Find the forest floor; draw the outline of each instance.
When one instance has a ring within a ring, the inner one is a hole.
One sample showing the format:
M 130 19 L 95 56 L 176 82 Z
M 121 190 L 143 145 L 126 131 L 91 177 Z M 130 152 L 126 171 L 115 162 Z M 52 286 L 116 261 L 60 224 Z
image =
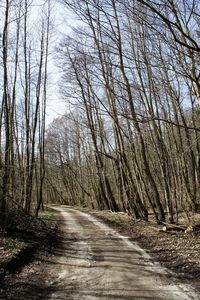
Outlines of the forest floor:
M 198 235 L 179 233 L 165 233 L 155 229 L 160 227 L 151 222 L 137 221 L 122 213 L 114 213 L 107 211 L 102 212 L 94 211 L 90 212 L 91 216 L 104 221 L 95 223 L 89 216 L 64 207 L 55 211 L 49 210 L 45 215 L 41 216 L 46 223 L 45 228 L 42 224 L 36 232 L 29 233 L 22 238 L 16 237 L 6 241 L 10 245 L 4 253 L 14 248 L 16 244 L 23 245 L 35 244 L 34 251 L 31 250 L 28 260 L 23 261 L 16 270 L 6 273 L 4 279 L 0 280 L 0 299 L 17 300 L 64 299 L 163 299 L 163 298 L 150 295 L 148 290 L 146 297 L 133 298 L 129 286 L 133 285 L 135 278 L 131 270 L 135 267 L 136 256 L 139 261 L 136 265 L 136 273 L 144 266 L 141 277 L 145 277 L 146 272 L 150 272 L 151 276 L 148 280 L 157 281 L 153 284 L 159 290 L 159 284 L 163 284 L 165 288 L 169 288 L 169 299 L 200 299 L 198 296 L 188 297 L 181 294 L 185 286 L 193 286 L 200 294 L 200 239 Z M 113 287 L 114 282 L 108 282 L 108 278 L 115 280 L 120 294 L 106 295 L 106 283 Z M 115 269 L 122 273 L 122 279 L 118 278 L 115 273 L 110 273 Z M 154 265 L 153 261 L 157 261 L 171 271 L 167 271 L 158 265 Z M 174 289 L 173 293 L 180 293 L 179 296 L 171 296 L 170 286 Z M 148 252 L 144 256 L 137 244 Z M 155 278 L 155 271 L 159 273 Z M 123 236 L 129 236 L 128 240 Z
M 39 220 L 31 217 L 23 216 L 20 211 L 16 216 L 15 221 L 17 218 L 17 224 L 11 224 L 11 219 L 5 236 L 0 238 L 0 299 L 11 299 L 16 300 L 21 299 L 46 299 L 46 295 L 50 293 L 49 288 L 49 283 L 45 281 L 48 276 L 48 270 L 44 262 L 53 255 L 55 247 L 61 242 L 59 235 L 59 219 L 58 214 L 49 209 L 42 213 L 41 212 Z M 45 298 L 40 297 L 40 295 L 45 295 Z M 35 298 L 35 292 L 37 297 Z

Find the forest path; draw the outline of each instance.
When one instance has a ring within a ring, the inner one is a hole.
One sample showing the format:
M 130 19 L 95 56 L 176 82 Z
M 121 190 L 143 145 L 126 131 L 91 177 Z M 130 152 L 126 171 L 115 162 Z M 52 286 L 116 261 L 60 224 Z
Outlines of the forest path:
M 55 283 L 57 287 L 50 299 L 77 299 L 81 300 L 106 299 L 150 299 L 154 300 L 159 299 L 167 300 L 180 299 L 200 299 L 194 292 L 187 287 L 173 282 L 173 274 L 163 268 L 157 263 L 153 262 L 150 256 L 135 243 L 130 242 L 126 237 L 122 236 L 112 229 L 89 215 L 64 206 L 62 207 L 54 207 L 54 209 L 62 214 L 64 235 L 63 250 L 59 253 L 59 257 L 54 265 L 54 276 L 57 271 L 57 278 Z

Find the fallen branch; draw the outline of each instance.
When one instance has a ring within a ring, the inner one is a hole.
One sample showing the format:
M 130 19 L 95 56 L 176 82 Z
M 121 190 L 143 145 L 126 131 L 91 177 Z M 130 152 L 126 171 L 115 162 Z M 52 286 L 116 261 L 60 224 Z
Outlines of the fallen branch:
M 162 224 L 166 225 L 164 226 L 163 227 L 163 231 L 173 231 L 171 230 L 178 231 L 185 231 L 187 228 L 187 226 L 185 225 L 167 224 L 169 223 L 162 222 Z

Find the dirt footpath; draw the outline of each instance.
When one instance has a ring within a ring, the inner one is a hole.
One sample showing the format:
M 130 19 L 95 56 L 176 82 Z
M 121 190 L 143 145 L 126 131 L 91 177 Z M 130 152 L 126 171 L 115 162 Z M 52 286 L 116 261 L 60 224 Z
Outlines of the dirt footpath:
M 63 226 L 64 235 L 63 248 L 61 252 L 56 256 L 57 260 L 54 265 L 54 271 L 55 281 L 51 284 L 56 287 L 49 299 L 77 299 L 81 300 L 106 299 L 150 299 L 154 300 L 159 299 L 167 300 L 180 299 L 200 299 L 190 286 L 182 285 L 177 282 L 173 282 L 173 273 L 163 268 L 157 263 L 153 262 L 150 256 L 135 243 L 130 242 L 126 237 L 122 236 L 112 229 L 87 214 L 65 207 L 54 208 L 61 213 L 64 221 Z

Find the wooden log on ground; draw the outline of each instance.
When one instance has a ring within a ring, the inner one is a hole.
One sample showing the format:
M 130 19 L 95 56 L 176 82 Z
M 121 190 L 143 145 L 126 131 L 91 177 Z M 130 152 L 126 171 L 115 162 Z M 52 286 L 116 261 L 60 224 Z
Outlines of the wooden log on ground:
M 166 232 L 167 231 L 180 231 L 185 232 L 185 230 L 186 230 L 188 226 L 184 225 L 169 224 L 164 222 L 162 222 L 164 225 L 162 229 L 162 230 Z

